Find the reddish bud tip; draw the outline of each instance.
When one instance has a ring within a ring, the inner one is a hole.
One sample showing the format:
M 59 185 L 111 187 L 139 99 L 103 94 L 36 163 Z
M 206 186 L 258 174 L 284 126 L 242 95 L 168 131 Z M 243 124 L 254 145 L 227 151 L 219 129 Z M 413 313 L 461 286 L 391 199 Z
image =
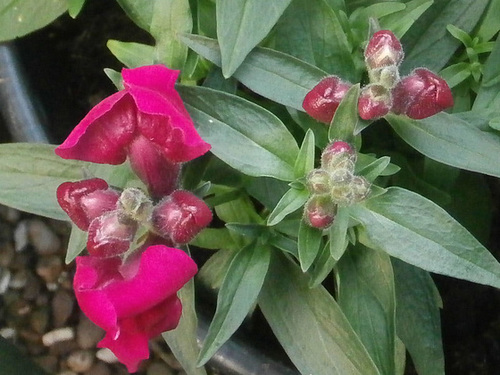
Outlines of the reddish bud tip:
M 178 190 L 162 200 L 154 209 L 152 219 L 155 230 L 161 235 L 166 238 L 170 238 L 175 243 L 187 243 L 193 239 L 201 230 L 209 224 L 212 219 L 212 214 L 209 208 L 204 201 L 188 191 Z
M 380 85 L 373 84 L 365 87 L 361 92 L 358 101 L 358 111 L 361 118 L 365 120 L 370 120 L 377 119 L 385 115 L 390 111 L 392 98 L 390 93 L 387 89 Z
M 87 230 L 92 220 L 106 212 L 115 209 L 120 193 L 110 188 L 104 179 L 95 178 L 86 180 L 75 182 L 66 182 L 60 185 L 57 189 L 57 199 L 60 206 L 68 215 L 73 222 L 82 230 Z
M 354 169 L 354 164 L 357 158 L 357 155 L 354 149 L 347 143 L 343 141 L 334 141 L 324 149 L 321 158 L 321 166 L 325 169 L 330 172 L 340 168 Z
M 351 86 L 351 84 L 343 81 L 338 76 L 329 76 L 320 81 L 305 97 L 302 105 L 305 111 L 312 117 L 318 121 L 329 124 L 331 121 L 342 99 Z
M 335 217 L 336 211 L 336 207 L 333 203 L 329 197 L 325 197 L 313 195 L 306 203 L 304 209 L 304 219 L 306 223 L 312 227 L 320 229 L 325 229 L 329 227 L 333 222 Z
M 393 97 L 393 103 L 392 112 L 399 114 L 405 114 L 409 117 L 415 119 L 421 119 L 429 117 L 445 109 L 452 107 L 454 103 L 451 91 L 446 81 L 430 71 L 423 68 L 417 68 L 409 76 L 405 77 L 397 84 L 392 93 Z
M 381 30 L 376 32 L 369 41 L 365 51 L 365 60 L 366 64 L 369 69 L 375 69 L 392 65 L 399 65 L 404 56 L 403 50 L 401 44 L 396 36 L 390 30 Z

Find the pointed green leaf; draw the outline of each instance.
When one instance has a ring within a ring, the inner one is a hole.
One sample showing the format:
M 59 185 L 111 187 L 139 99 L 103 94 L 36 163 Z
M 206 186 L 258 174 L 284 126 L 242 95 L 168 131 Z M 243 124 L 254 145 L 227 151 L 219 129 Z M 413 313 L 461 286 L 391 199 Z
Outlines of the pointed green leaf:
M 75 19 L 82 9 L 85 3 L 85 0 L 67 0 L 68 6 L 68 12 L 69 14 L 73 19 L 74 17 Z
M 300 190 L 292 188 L 285 193 L 271 213 L 268 218 L 267 225 L 272 226 L 277 224 L 283 220 L 287 215 L 297 210 L 303 206 L 309 197 L 309 192 L 305 189 Z
M 497 158 L 500 153 L 500 136 L 494 133 L 482 131 L 476 127 L 470 125 L 456 116 L 442 112 L 422 120 L 413 120 L 404 116 L 390 115 L 386 116 L 387 120 L 400 137 L 417 150 L 427 156 L 442 163 L 468 170 L 500 177 L 500 165 Z
M 321 248 L 322 244 L 322 231 L 316 228 L 311 227 L 310 225 L 306 224 L 304 220 L 301 220 L 298 235 L 298 253 L 300 265 L 303 272 L 306 272 L 312 264 L 316 258 Z
M 438 292 L 428 272 L 393 258 L 392 260 L 395 278 L 397 307 L 396 311 L 397 333 L 406 346 L 419 375 L 444 375 L 444 356 L 442 344 Z
M 272 1 L 260 0 L 217 0 L 216 6 L 217 34 L 221 50 L 223 75 L 227 78 L 231 76 L 248 54 L 261 40 L 265 38 L 288 5 L 289 5 L 291 0 L 276 0 Z
M 297 259 L 299 258 L 298 249 L 298 242 L 280 233 L 274 233 L 274 235 L 269 239 L 268 244 L 278 249 L 288 253 L 292 255 Z
M 67 0 L 12 0 L 8 1 L 3 1 L 0 5 L 0 42 L 18 38 L 41 28 L 52 22 L 66 11 L 68 7 Z
M 486 11 L 481 22 L 479 29 L 475 35 L 482 41 L 488 41 L 495 36 L 500 29 L 500 25 L 498 21 L 498 14 L 500 14 L 500 0 L 491 0 L 489 6 Z
M 344 96 L 335 113 L 330 125 L 328 137 L 330 141 L 335 140 L 343 140 L 352 144 L 354 131 L 359 120 L 357 105 L 360 91 L 360 85 L 356 84 L 351 87 Z
M 173 330 L 165 332 L 162 335 L 167 344 L 174 355 L 188 375 L 207 375 L 206 371 L 204 367 L 198 367 L 196 363 L 199 353 L 197 341 L 197 331 L 198 321 L 195 309 L 194 280 L 190 280 L 178 293 L 180 299 L 182 304 L 182 316 L 178 326 Z
M 315 288 L 319 286 L 325 280 L 328 275 L 330 275 L 336 262 L 338 262 L 331 256 L 330 245 L 329 241 L 321 248 L 314 262 L 311 266 L 308 272 L 310 279 L 308 284 L 309 288 Z
M 302 104 L 305 96 L 327 73 L 312 65 L 286 54 L 266 48 L 256 47 L 247 57 L 233 75 L 237 79 L 254 92 L 278 103 L 303 111 Z M 217 65 L 221 66 L 220 51 L 216 40 L 196 35 L 183 35 L 179 38 L 193 50 Z
M 302 273 L 298 266 L 279 254 L 273 254 L 271 265 L 259 298 L 259 304 L 263 313 L 271 328 L 290 358 L 301 374 L 328 375 L 373 375 L 379 373 L 354 331 L 334 299 L 321 285 L 311 290 L 308 286 L 308 276 Z
M 494 49 L 488 57 L 484 66 L 483 78 L 476 98 L 473 106 L 473 110 L 478 111 L 483 111 L 488 109 L 492 110 L 493 109 L 500 110 L 500 34 L 495 42 Z
M 295 178 L 301 178 L 305 176 L 314 168 L 315 156 L 315 139 L 314 134 L 312 130 L 308 129 L 305 135 L 294 166 L 294 170 Z
M 338 301 L 339 305 L 363 343 L 379 370 L 381 374 L 393 374 L 395 370 L 395 294 L 394 277 L 390 258 L 386 253 L 366 248 L 361 244 L 346 252 L 336 266 L 336 277 L 338 288 Z
M 410 28 L 429 7 L 433 4 L 433 0 L 414 0 L 406 3 L 405 9 L 381 18 L 380 23 L 382 29 L 387 29 L 392 31 L 398 38 L 402 38 Z
M 178 89 L 194 121 L 198 131 L 204 140 L 211 144 L 211 151 L 222 160 L 234 168 L 251 176 L 268 176 L 287 181 L 293 180 L 294 176 L 293 167 L 298 154 L 298 147 L 292 135 L 278 118 L 270 112 L 255 104 L 234 95 L 206 88 L 198 87 L 179 86 Z
M 85 249 L 87 240 L 87 232 L 80 230 L 76 225 L 72 223 L 71 233 L 70 235 L 66 253 L 65 262 L 67 264 L 71 263 L 81 252 Z
M 236 255 L 231 262 L 228 269 L 218 295 L 216 311 L 199 355 L 198 365 L 204 365 L 215 353 L 231 336 L 241 324 L 249 312 L 256 301 L 260 291 L 269 266 L 271 252 L 269 248 L 265 246 L 259 246 L 254 243 L 242 249 Z
M 332 74 L 338 75 L 346 80 L 354 82 L 360 80 L 351 54 L 352 48 L 341 25 L 337 14 L 338 10 L 330 7 L 325 0 L 294 0 L 286 10 L 274 29 L 274 39 L 276 49 L 294 56 Z
M 115 57 L 122 63 L 129 68 L 134 68 L 146 65 L 150 65 L 154 63 L 154 47 L 145 44 L 128 42 L 123 42 L 115 40 L 108 40 L 107 45 L 108 48 Z
M 350 215 L 349 214 L 349 207 L 338 207 L 333 224 L 329 229 L 329 233 L 330 253 L 333 259 L 337 261 L 341 258 L 345 251 L 348 245 L 347 232 L 349 224 Z
M 358 174 L 364 176 L 368 181 L 372 182 L 385 171 L 390 164 L 390 157 L 384 156 L 374 161 L 362 169 L 360 170 Z
M 462 226 L 457 222 L 445 211 L 431 201 L 417 194 L 404 189 L 392 187 L 383 195 L 366 201 L 366 206 L 356 205 L 350 207 L 351 216 L 363 225 L 358 239 L 367 246 L 376 249 L 381 249 L 393 256 L 428 271 L 491 286 L 500 287 L 500 265 L 487 249 L 483 246 Z

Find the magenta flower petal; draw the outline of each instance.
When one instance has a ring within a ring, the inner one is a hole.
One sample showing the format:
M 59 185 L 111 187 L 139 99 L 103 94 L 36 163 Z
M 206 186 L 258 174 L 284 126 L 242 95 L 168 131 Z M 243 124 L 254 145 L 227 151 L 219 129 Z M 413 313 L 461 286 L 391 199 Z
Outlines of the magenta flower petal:
M 123 163 L 126 158 L 126 147 L 133 138 L 136 126 L 135 115 L 135 105 L 131 97 L 124 91 L 120 91 L 110 96 L 95 106 L 75 128 L 64 142 L 55 149 L 55 153 L 61 157 L 67 159 L 83 160 L 98 163 L 103 163 L 115 165 Z
M 135 371 L 140 361 L 148 357 L 148 340 L 163 331 L 175 328 L 181 316 L 181 306 L 176 295 L 177 291 L 197 273 L 196 263 L 181 250 L 160 245 L 149 246 L 142 254 L 134 256 L 121 265 L 120 258 L 77 257 L 77 268 L 74 280 L 75 295 L 82 310 L 94 323 L 106 330 L 106 335 L 99 345 L 110 348 L 121 361 L 126 364 L 131 371 Z

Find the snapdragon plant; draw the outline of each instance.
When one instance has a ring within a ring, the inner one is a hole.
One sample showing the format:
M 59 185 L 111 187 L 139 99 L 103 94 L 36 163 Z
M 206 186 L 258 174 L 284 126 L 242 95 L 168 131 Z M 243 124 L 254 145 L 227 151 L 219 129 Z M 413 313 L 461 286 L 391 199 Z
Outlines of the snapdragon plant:
M 91 109 L 61 145 L 3 144 L 0 148 L 0 202 L 20 210 L 73 223 L 66 261 L 76 263 L 74 289 L 81 310 L 107 333 L 98 346 L 110 348 L 131 373 L 149 356 L 148 340 L 161 334 L 189 375 L 207 374 L 204 365 L 258 307 L 284 350 L 300 374 L 328 375 L 335 374 L 404 374 L 407 351 L 419 375 L 445 374 L 440 325 L 441 300 L 431 272 L 500 289 L 500 263 L 471 233 L 488 233 L 482 206 L 459 209 L 456 194 L 485 195 L 478 182 L 467 186 L 459 176 L 471 170 L 475 182 L 486 176 L 500 177 L 500 96 L 500 42 L 496 41 L 500 25 L 495 19 L 499 0 L 419 0 L 386 2 L 330 0 L 116 0 L 128 16 L 155 39 L 153 45 L 110 39 L 106 47 L 123 65 L 123 71 L 104 70 L 118 90 Z M 21 36 L 52 21 L 66 11 L 76 18 L 85 0 L 37 0 L 45 10 L 41 19 L 31 0 L 18 0 L 16 6 L 4 5 L 0 17 L 0 37 L 5 40 Z M 207 335 L 199 349 L 196 342 L 197 314 L 193 283 L 203 283 L 217 288 L 217 307 Z M 207 263 L 197 265 L 191 254 L 209 254 Z

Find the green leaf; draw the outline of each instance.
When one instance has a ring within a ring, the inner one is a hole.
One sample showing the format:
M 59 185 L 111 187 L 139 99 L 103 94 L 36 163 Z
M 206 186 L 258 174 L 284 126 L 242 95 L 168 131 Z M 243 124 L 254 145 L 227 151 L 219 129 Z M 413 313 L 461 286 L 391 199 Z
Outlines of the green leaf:
M 383 195 L 366 201 L 366 207 L 355 205 L 350 207 L 351 216 L 363 225 L 359 235 L 359 241 L 371 248 L 383 250 L 395 257 L 428 271 L 491 286 L 500 287 L 500 265 L 486 248 L 479 243 L 466 229 L 457 222 L 445 211 L 431 201 L 417 194 L 404 189 L 392 187 Z
M 225 249 L 232 249 L 235 245 L 235 244 L 227 228 L 205 228 L 202 232 L 197 235 L 190 243 L 191 245 L 196 246 L 202 248 L 214 250 Z
M 335 10 L 330 7 L 325 0 L 294 0 L 286 10 L 275 27 L 274 38 L 276 49 L 294 56 L 315 66 L 331 74 L 336 74 L 347 80 L 355 82 L 359 79 L 359 75 L 356 71 L 351 53 L 352 47 L 348 41 Z
M 68 8 L 68 12 L 69 14 L 73 19 L 74 17 L 75 19 L 82 9 L 84 5 L 86 0 L 67 0 Z
M 489 109 L 492 110 L 500 110 L 500 34 L 495 43 L 493 50 L 485 62 L 483 76 L 479 90 L 472 109 L 476 111 L 481 111 Z
M 191 32 L 193 26 L 189 0 L 117 0 L 120 5 L 131 19 L 140 27 L 149 32 L 154 38 L 156 42 L 155 49 L 155 61 L 163 63 L 174 69 L 182 69 L 186 61 L 187 55 L 187 49 L 185 45 L 178 40 L 178 34 Z
M 155 52 L 154 47 L 145 44 L 129 42 L 123 42 L 115 40 L 108 40 L 107 45 L 108 48 L 115 57 L 122 63 L 129 68 L 134 68 L 142 66 L 154 64 L 154 56 Z
M 283 220 L 286 216 L 297 210 L 303 206 L 309 197 L 309 192 L 305 189 L 297 189 L 291 188 L 285 193 L 276 206 L 270 214 L 268 218 L 267 225 L 269 226 L 273 226 L 277 224 Z
M 430 8 L 430 13 L 433 17 L 432 21 L 424 27 L 418 24 L 420 28 L 416 28 L 415 35 L 418 29 L 418 35 L 415 43 L 412 48 L 406 50 L 406 56 L 401 67 L 401 73 L 406 73 L 417 67 L 424 66 L 432 71 L 439 71 L 444 67 L 455 51 L 462 44 L 446 31 L 446 25 L 451 24 L 463 30 L 467 33 L 470 33 L 480 18 L 489 0 L 445 0 L 447 1 L 435 2 L 434 6 Z
M 8 1 L 3 1 L 0 5 L 0 42 L 18 38 L 41 28 L 49 24 L 65 12 L 68 7 L 67 0 L 12 0 Z
M 219 44 L 221 48 L 222 64 L 222 69 L 223 73 L 226 78 L 230 77 L 239 66 L 251 50 L 268 34 L 283 12 L 290 3 L 291 0 L 276 0 L 272 1 L 252 0 L 217 0 L 216 6 L 217 32 Z
M 319 286 L 332 271 L 334 266 L 337 261 L 331 256 L 330 245 L 329 241 L 321 248 L 314 262 L 311 266 L 308 272 L 310 279 L 308 284 L 309 288 L 315 288 Z
M 328 137 L 330 141 L 335 140 L 343 140 L 350 143 L 353 143 L 353 134 L 359 119 L 357 105 L 360 89 L 360 85 L 356 84 L 351 87 L 344 96 L 337 109 L 330 125 Z
M 434 0 L 415 0 L 406 2 L 406 6 L 404 10 L 388 15 L 380 19 L 380 24 L 383 29 L 391 30 L 398 38 L 402 38 L 410 28 L 429 7 L 433 4 Z
M 162 333 L 162 336 L 168 345 L 173 354 L 180 363 L 188 375 L 207 375 L 206 370 L 202 367 L 198 367 L 196 363 L 199 353 L 197 342 L 197 329 L 198 321 L 195 309 L 194 280 L 190 280 L 178 293 L 180 299 L 182 304 L 182 316 L 178 326 L 173 330 Z
M 61 158 L 54 153 L 55 146 L 42 144 L 14 143 L 12 144 L 0 144 L 0 203 L 30 213 L 60 220 L 68 220 L 66 213 L 60 208 L 56 198 L 57 187 L 64 182 L 83 179 L 83 169 L 87 170 L 92 175 L 107 179 L 116 167 L 95 164 L 73 160 L 66 160 Z
M 198 131 L 204 140 L 211 144 L 211 152 L 234 168 L 250 176 L 270 176 L 281 180 L 290 181 L 294 178 L 293 167 L 298 154 L 298 147 L 293 137 L 288 130 L 278 118 L 270 112 L 255 104 L 236 96 L 207 88 L 179 86 L 178 89 L 194 121 Z
M 363 168 L 357 174 L 364 176 L 368 181 L 373 182 L 376 178 L 384 173 L 387 169 L 390 164 L 391 157 L 385 156 L 380 158 L 379 158 L 374 161 Z
M 65 263 L 68 264 L 70 263 L 85 249 L 87 241 L 87 232 L 80 230 L 76 225 L 72 223 L 71 233 L 69 239 L 65 260 Z
M 396 314 L 396 328 L 397 334 L 405 344 L 419 375 L 444 375 L 444 357 L 442 345 L 440 315 L 439 309 L 440 305 L 439 295 L 430 275 L 425 271 L 393 258 L 392 260 L 395 280 L 397 305 Z
M 422 120 L 414 120 L 406 117 L 390 114 L 385 117 L 398 135 L 416 150 L 433 159 L 443 163 L 460 168 L 490 175 L 500 177 L 500 165 L 497 158 L 500 153 L 500 137 L 494 133 L 482 131 L 476 127 L 471 126 L 457 116 L 442 112 Z
M 332 226 L 330 227 L 329 234 L 330 254 L 335 261 L 337 261 L 341 258 L 345 251 L 348 245 L 347 232 L 349 225 L 349 207 L 338 207 L 336 215 Z
M 286 54 L 266 48 L 256 47 L 235 72 L 233 76 L 254 92 L 278 103 L 303 111 L 302 104 L 305 96 L 327 73 L 316 67 Z M 196 35 L 183 35 L 179 38 L 189 47 L 202 56 L 217 65 L 221 66 L 220 51 L 216 40 Z
M 322 246 L 322 231 L 316 228 L 311 227 L 310 225 L 306 224 L 304 220 L 301 220 L 298 235 L 298 256 L 302 271 L 305 272 L 308 270 L 316 258 Z
M 500 13 L 500 0 L 491 0 L 485 14 L 482 19 L 479 29 L 475 35 L 483 42 L 488 41 L 495 36 L 500 29 L 500 25 L 498 21 L 498 16 Z
M 315 139 L 313 131 L 310 129 L 308 129 L 305 135 L 294 166 L 294 172 L 295 178 L 301 178 L 305 176 L 314 168 L 315 156 Z
M 259 298 L 259 304 L 264 315 L 276 336 L 290 358 L 301 374 L 328 375 L 370 375 L 379 373 L 359 339 L 334 299 L 321 285 L 313 289 L 309 288 L 307 275 L 302 273 L 298 266 L 279 254 L 273 254 L 270 268 Z
M 470 35 L 461 29 L 451 24 L 450 24 L 446 26 L 446 27 L 448 31 L 452 36 L 458 40 L 466 47 L 472 47 L 472 38 L 469 36 Z
M 228 269 L 218 295 L 216 311 L 199 355 L 198 365 L 204 365 L 215 353 L 231 336 L 241 324 L 249 312 L 256 301 L 260 291 L 269 266 L 271 252 L 269 248 L 265 246 L 259 246 L 254 243 L 242 249 L 236 255 L 231 262 Z
M 0 362 L 2 365 L 2 374 L 7 375 L 15 375 L 19 374 L 28 375 L 46 375 L 49 374 L 31 360 L 28 356 L 21 352 L 17 346 L 7 341 L 4 337 L 0 336 Z
M 336 266 L 336 277 L 338 288 L 338 303 L 354 330 L 358 335 L 378 368 L 381 374 L 393 374 L 395 370 L 395 294 L 394 277 L 390 257 L 385 253 L 358 245 L 345 253 Z
M 468 78 L 471 74 L 470 68 L 470 64 L 466 62 L 463 62 L 451 65 L 441 71 L 439 74 L 443 79 L 445 79 L 449 87 L 452 88 L 456 86 Z

